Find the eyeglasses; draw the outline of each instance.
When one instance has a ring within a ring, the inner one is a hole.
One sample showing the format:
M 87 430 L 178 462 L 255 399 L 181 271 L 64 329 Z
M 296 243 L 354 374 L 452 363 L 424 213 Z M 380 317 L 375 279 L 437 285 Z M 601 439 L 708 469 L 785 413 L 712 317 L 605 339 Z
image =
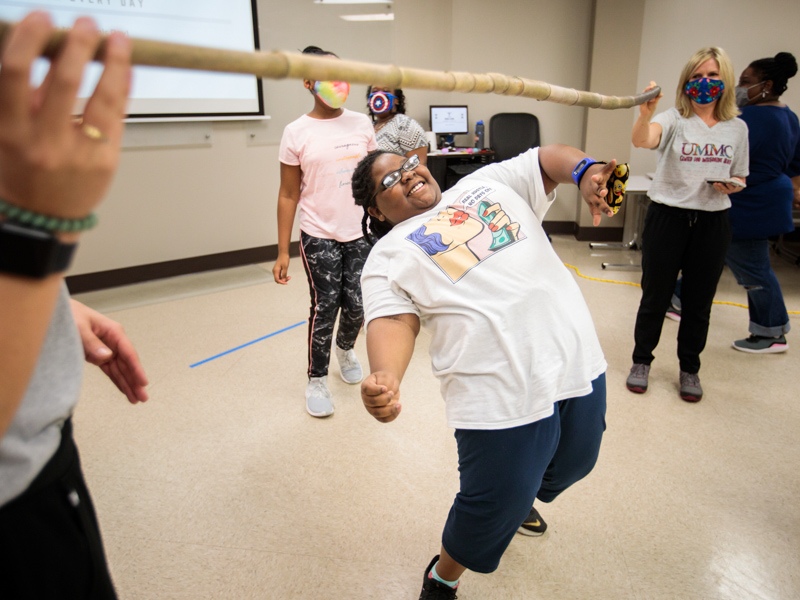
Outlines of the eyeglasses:
M 420 163 L 419 155 L 413 153 L 404 163 L 401 168 L 387 174 L 381 181 L 382 188 L 378 189 L 373 196 L 373 201 L 377 194 L 386 189 L 388 189 L 400 182 L 403 172 L 408 172 L 413 171 Z

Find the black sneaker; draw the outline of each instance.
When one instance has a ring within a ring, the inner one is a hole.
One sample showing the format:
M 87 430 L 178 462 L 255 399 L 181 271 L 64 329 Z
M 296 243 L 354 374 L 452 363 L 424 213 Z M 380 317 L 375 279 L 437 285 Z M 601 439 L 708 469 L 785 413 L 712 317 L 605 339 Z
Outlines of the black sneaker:
M 533 506 L 528 516 L 518 529 L 518 533 L 530 536 L 540 536 L 545 533 L 547 526 L 536 509 Z
M 431 574 L 432 569 L 439 559 L 439 555 L 436 555 L 432 560 L 426 569 L 424 577 L 423 584 L 419 600 L 453 600 L 457 599 L 456 590 L 434 579 Z

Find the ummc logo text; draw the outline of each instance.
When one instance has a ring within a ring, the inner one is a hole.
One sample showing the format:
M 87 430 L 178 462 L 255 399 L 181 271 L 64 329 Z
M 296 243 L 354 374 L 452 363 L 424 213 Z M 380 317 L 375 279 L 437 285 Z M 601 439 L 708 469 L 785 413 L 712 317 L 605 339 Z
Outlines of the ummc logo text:
M 709 144 L 701 145 L 689 142 L 686 142 L 682 144 L 680 161 L 707 162 L 721 162 L 726 164 L 730 164 L 733 154 L 733 147 L 730 145 L 721 145 Z

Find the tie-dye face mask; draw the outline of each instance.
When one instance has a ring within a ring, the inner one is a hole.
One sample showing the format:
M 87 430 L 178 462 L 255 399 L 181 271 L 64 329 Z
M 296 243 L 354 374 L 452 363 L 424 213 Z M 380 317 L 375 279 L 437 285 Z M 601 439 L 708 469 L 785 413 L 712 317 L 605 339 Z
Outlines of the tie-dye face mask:
M 723 80 L 705 78 L 687 82 L 684 89 L 685 94 L 691 99 L 699 104 L 708 104 L 719 98 L 725 88 Z
M 346 82 L 332 81 L 315 81 L 314 90 L 315 95 L 319 97 L 322 102 L 333 109 L 338 109 L 342 107 L 346 101 L 350 90 L 350 84 Z

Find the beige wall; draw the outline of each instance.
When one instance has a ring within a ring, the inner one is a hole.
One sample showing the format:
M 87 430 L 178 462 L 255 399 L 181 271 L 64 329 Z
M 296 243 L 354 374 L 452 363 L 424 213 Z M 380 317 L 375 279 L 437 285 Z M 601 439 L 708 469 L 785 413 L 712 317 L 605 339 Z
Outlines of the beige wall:
M 636 92 L 642 26 L 644 14 L 645 0 L 596 0 L 589 90 L 608 95 L 628 95 Z M 584 151 L 597 160 L 609 160 L 613 158 L 620 162 L 629 162 L 631 151 L 630 134 L 632 110 L 588 110 Z M 592 216 L 579 202 L 576 208 L 578 224 L 582 227 L 592 227 Z M 601 227 L 622 227 L 625 211 L 624 205 L 620 212 L 613 219 L 602 219 Z
M 311 0 L 258 0 L 261 42 L 264 49 L 299 50 L 310 43 L 329 49 L 346 58 L 441 70 L 492 71 L 612 94 L 629 95 L 654 78 L 669 91 L 659 109 L 670 107 L 677 73 L 690 54 L 702 45 L 719 44 L 727 48 L 740 71 L 748 61 L 786 49 L 800 56 L 795 28 L 800 21 L 800 1 L 776 0 L 754 4 L 740 0 L 707 0 L 703 5 L 689 0 L 451 0 L 394 0 L 394 23 L 349 23 L 335 17 L 344 11 L 384 9 L 381 4 L 364 7 L 315 5 Z M 125 148 L 120 169 L 107 201 L 100 209 L 101 227 L 83 237 L 71 274 L 80 274 L 268 245 L 276 244 L 275 217 L 279 178 L 278 145 L 284 125 L 311 108 L 311 100 L 299 81 L 264 81 L 266 108 L 271 120 L 258 126 L 244 121 L 202 124 L 212 132 L 211 142 L 197 147 Z M 561 142 L 585 148 L 596 157 L 626 159 L 635 109 L 610 113 L 495 95 L 455 94 L 407 90 L 409 114 L 428 128 L 428 105 L 438 103 L 468 103 L 471 122 L 505 111 L 530 112 L 539 116 L 543 143 Z M 588 227 L 588 219 L 573 186 L 563 186 L 547 220 L 574 221 Z M 655 154 L 637 150 L 629 153 L 635 172 L 652 170 Z M 353 86 L 347 108 L 365 111 L 364 86 Z M 800 105 L 800 82 L 785 97 L 790 104 Z M 249 131 L 258 129 L 260 145 L 249 145 Z M 471 143 L 467 136 L 457 142 Z

